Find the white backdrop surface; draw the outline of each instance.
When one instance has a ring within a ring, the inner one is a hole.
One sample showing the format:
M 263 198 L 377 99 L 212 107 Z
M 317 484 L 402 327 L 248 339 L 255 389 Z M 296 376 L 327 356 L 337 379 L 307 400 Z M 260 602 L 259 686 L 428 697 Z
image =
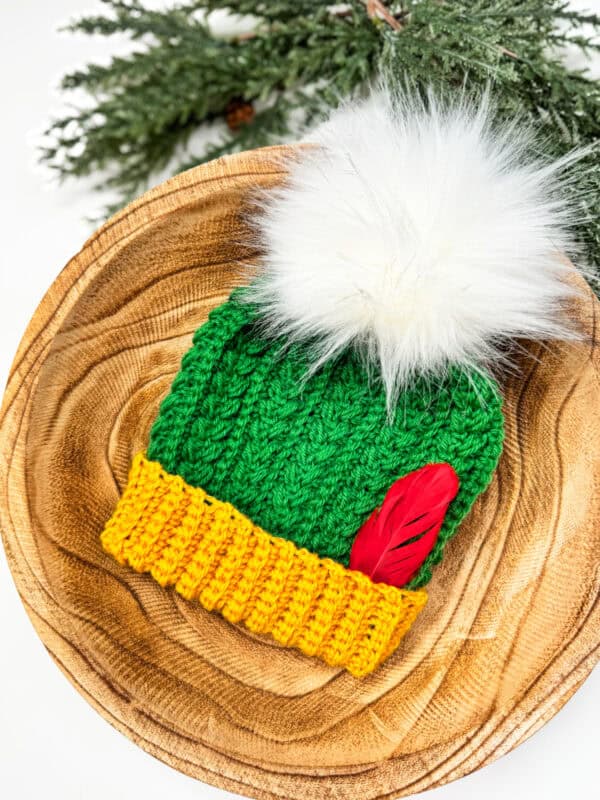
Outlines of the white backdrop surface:
M 86 219 L 97 212 L 101 202 L 88 185 L 57 187 L 49 184 L 48 178 L 35 164 L 33 141 L 52 111 L 56 112 L 60 102 L 55 88 L 62 73 L 92 58 L 106 58 L 115 46 L 104 40 L 97 41 L 56 33 L 58 26 L 73 16 L 100 6 L 93 0 L 20 0 L 14 4 L 4 0 L 0 5 L 0 90 L 4 121 L 0 130 L 0 159 L 3 190 L 0 196 L 1 243 L 0 254 L 0 384 L 3 388 L 15 350 L 35 307 L 63 265 L 78 250 L 92 230 Z M 13 800 L 27 800 L 39 796 L 69 800 L 133 799 L 156 800 L 164 798 L 224 800 L 232 795 L 191 780 L 150 757 L 105 722 L 79 695 L 53 664 L 25 614 L 2 552 L 0 556 L 0 687 L 0 795 Z M 475 795 L 490 800 L 551 800 L 568 797 L 596 800 L 600 793 L 598 776 L 600 749 L 600 670 L 596 670 L 567 706 L 535 736 L 500 761 L 468 777 L 424 795 L 429 800 L 459 800 Z M 600 0 L 589 0 L 576 5 L 600 11 Z

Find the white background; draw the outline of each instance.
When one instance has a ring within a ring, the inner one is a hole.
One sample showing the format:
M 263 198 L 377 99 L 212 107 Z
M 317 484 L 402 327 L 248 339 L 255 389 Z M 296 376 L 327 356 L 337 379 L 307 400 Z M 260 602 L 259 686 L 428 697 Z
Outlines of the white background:
M 1 192 L 0 197 L 0 386 L 4 386 L 15 350 L 34 309 L 62 266 L 80 247 L 92 229 L 84 219 L 96 213 L 101 203 L 88 186 L 53 188 L 35 164 L 33 140 L 51 112 L 58 110 L 60 100 L 54 90 L 63 72 L 99 55 L 105 57 L 114 46 L 105 40 L 94 41 L 55 33 L 60 22 L 100 5 L 87 0 L 0 0 L 0 92 L 3 122 L 0 131 Z M 24 612 L 2 553 L 0 560 L 0 794 L 12 800 L 23 800 L 41 796 L 66 800 L 124 798 L 131 800 L 225 798 L 232 796 L 189 779 L 148 756 L 106 723 L 75 691 L 50 660 Z M 487 800 L 578 797 L 593 800 L 599 797 L 600 743 L 600 671 L 596 670 L 567 706 L 535 736 L 511 754 L 475 774 L 426 795 L 433 800 L 456 800 L 477 795 Z M 600 12 L 600 0 L 576 3 Z

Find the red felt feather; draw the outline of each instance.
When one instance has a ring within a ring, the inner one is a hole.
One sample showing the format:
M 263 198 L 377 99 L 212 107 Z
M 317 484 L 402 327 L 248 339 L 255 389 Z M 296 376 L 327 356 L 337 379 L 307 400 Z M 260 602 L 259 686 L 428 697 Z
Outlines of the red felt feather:
M 374 582 L 381 582 L 399 587 L 404 585 L 412 579 L 433 548 L 444 520 L 448 507 L 458 492 L 459 482 L 457 474 L 448 463 L 427 465 L 397 480 L 388 491 L 381 508 L 375 510 L 359 531 L 353 545 L 350 557 L 349 567 L 369 575 Z

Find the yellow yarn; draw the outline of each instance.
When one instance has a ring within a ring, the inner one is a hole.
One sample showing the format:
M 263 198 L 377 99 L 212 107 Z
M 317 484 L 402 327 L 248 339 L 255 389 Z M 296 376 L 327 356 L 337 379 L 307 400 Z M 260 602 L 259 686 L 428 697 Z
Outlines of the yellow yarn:
M 140 452 L 133 461 L 127 486 L 101 537 L 103 548 L 120 562 L 140 572 L 149 572 L 162 587 L 171 586 L 187 600 L 197 599 L 208 611 L 217 610 L 232 623 L 242 622 L 252 632 L 271 635 L 279 644 L 300 649 L 306 655 L 319 657 L 329 665 L 344 667 L 357 678 L 367 675 L 392 653 L 427 601 L 426 590 L 410 591 L 372 582 L 368 576 L 294 546 L 293 542 L 267 534 L 231 505 L 212 498 L 201 489 L 189 486 L 181 477 L 167 473 L 158 462 L 151 462 Z

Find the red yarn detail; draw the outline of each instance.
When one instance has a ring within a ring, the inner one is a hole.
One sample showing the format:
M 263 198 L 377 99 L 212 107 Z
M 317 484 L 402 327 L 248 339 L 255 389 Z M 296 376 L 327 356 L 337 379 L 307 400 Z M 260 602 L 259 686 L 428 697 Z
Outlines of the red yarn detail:
M 349 567 L 367 574 L 374 581 L 401 587 L 411 580 L 434 547 L 449 505 L 458 492 L 459 482 L 457 474 L 448 463 L 427 465 L 405 476 L 394 483 L 388 491 L 381 508 L 375 510 L 358 532 L 351 551 Z

